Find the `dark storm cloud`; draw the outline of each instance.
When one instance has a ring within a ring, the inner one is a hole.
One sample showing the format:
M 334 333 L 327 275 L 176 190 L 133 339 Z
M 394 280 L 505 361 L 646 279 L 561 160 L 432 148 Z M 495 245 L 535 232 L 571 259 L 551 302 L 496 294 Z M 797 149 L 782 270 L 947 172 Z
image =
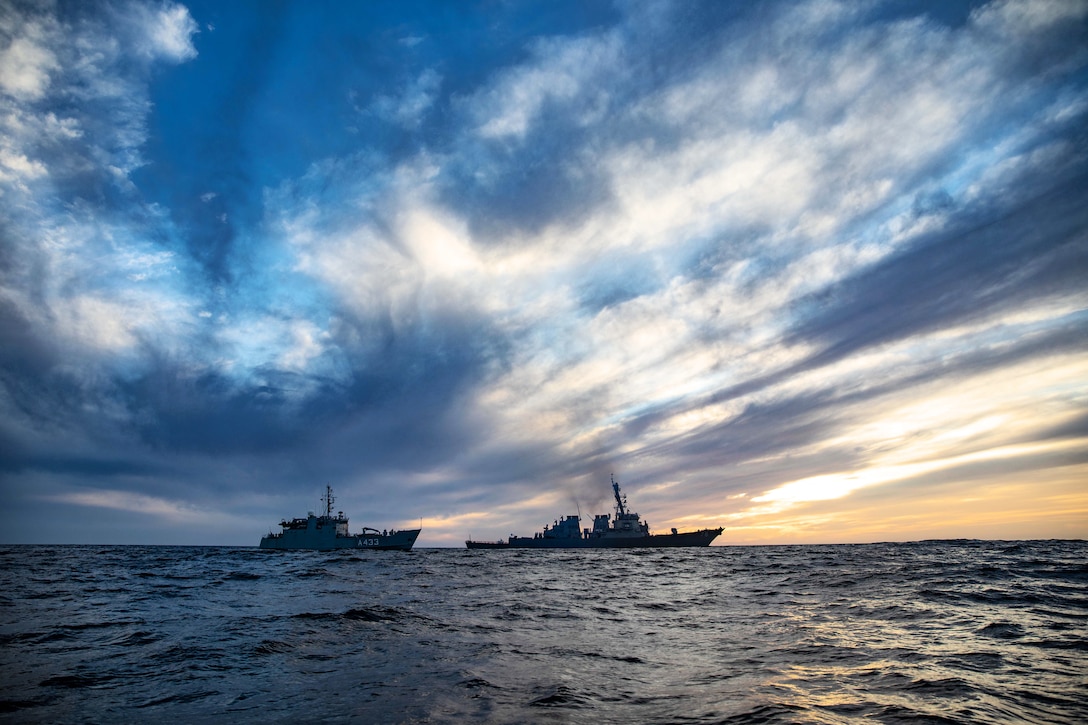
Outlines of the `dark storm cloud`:
M 431 334 L 389 332 L 377 358 L 351 344 L 352 329 L 341 329 L 339 345 L 348 374 L 333 379 L 269 367 L 255 369 L 250 382 L 210 371 L 196 376 L 187 375 L 179 363 L 161 359 L 149 367 L 150 373 L 116 383 L 119 396 L 133 416 L 130 426 L 145 444 L 161 452 L 218 456 L 266 454 L 278 457 L 298 456 L 309 459 L 312 474 L 337 475 L 362 467 L 375 471 L 434 464 L 475 441 L 483 432 L 464 425 L 456 411 L 487 369 L 501 358 L 503 341 L 478 321 L 444 317 Z M 333 440 L 344 446 L 330 460 L 311 454 Z
M 438 464 L 479 443 L 489 432 L 482 422 L 467 419 L 460 410 L 495 351 L 481 348 L 484 330 L 463 327 L 428 339 L 392 339 L 380 360 L 357 359 L 349 380 L 324 380 L 285 371 L 261 370 L 262 384 L 241 385 L 234 379 L 208 372 L 194 377 L 176 363 L 159 359 L 144 376 L 95 383 L 70 377 L 55 369 L 23 374 L 8 389 L 22 407 L 20 418 L 36 421 L 33 429 L 0 430 L 6 442 L 0 464 L 8 472 L 36 472 L 74 477 L 91 486 L 104 484 L 121 490 L 150 491 L 148 476 L 158 476 L 160 496 L 177 489 L 166 481 L 183 481 L 193 500 L 214 495 L 215 463 L 247 458 L 279 463 L 279 475 L 263 477 L 263 492 L 297 492 L 300 481 L 341 480 L 366 470 L 370 479 Z M 163 463 L 195 458 L 202 460 L 203 475 Z M 519 461 L 519 468 L 507 467 L 506 475 L 523 474 L 523 450 L 509 460 Z M 126 410 L 124 419 L 102 419 L 101 411 Z M 67 442 L 60 450 L 48 442 L 60 438 Z M 462 343 L 460 334 L 478 341 Z M 72 432 L 87 440 L 82 445 Z

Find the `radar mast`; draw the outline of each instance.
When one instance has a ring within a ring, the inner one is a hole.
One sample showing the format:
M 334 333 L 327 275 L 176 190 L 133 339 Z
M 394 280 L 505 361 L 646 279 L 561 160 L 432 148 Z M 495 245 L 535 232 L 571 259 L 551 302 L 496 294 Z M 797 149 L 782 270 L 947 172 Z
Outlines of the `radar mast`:
M 332 493 L 331 485 L 327 485 L 325 494 L 321 499 L 325 504 L 325 516 L 331 518 L 332 509 L 335 499 Z
M 619 484 L 614 479 L 614 475 L 610 474 L 611 482 L 616 502 L 617 510 L 618 514 L 621 516 L 626 514 L 626 497 L 620 493 Z

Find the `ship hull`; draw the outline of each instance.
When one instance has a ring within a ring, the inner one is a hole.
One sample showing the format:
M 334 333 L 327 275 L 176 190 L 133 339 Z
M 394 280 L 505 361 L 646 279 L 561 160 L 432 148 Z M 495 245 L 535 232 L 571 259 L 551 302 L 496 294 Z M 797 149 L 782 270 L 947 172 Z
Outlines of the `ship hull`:
M 264 536 L 260 543 L 260 549 L 287 550 L 312 550 L 325 551 L 345 549 L 362 550 L 395 550 L 406 551 L 411 550 L 421 529 L 398 531 L 387 535 L 367 533 L 345 536 L 336 535 L 332 530 L 311 530 L 287 530 L 282 533 Z
M 664 534 L 644 536 L 605 536 L 585 538 L 548 538 L 512 537 L 506 542 L 465 541 L 468 549 L 587 549 L 610 548 L 665 548 L 688 547 L 706 547 L 723 532 L 722 528 L 672 534 Z

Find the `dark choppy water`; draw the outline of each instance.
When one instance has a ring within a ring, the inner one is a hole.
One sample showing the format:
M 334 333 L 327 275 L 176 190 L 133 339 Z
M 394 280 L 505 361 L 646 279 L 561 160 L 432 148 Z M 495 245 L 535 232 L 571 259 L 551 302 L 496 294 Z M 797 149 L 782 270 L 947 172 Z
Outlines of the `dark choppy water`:
M 1088 722 L 1088 544 L 1081 542 L 929 542 L 912 544 L 760 547 L 641 551 L 514 551 L 418 550 L 411 552 L 285 553 L 233 548 L 117 547 L 0 547 L 0 720 L 11 722 L 151 722 L 236 721 L 722 723 L 961 722 Z

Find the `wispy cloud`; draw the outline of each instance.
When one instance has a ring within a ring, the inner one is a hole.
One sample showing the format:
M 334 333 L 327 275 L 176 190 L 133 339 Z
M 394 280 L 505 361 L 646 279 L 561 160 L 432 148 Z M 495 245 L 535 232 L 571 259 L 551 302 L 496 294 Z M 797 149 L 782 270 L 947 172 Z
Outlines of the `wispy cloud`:
M 408 84 L 395 96 L 381 95 L 373 100 L 371 107 L 378 116 L 397 124 L 410 128 L 418 127 L 424 114 L 430 109 L 436 100 L 442 79 L 440 75 L 432 69 L 427 69 Z

